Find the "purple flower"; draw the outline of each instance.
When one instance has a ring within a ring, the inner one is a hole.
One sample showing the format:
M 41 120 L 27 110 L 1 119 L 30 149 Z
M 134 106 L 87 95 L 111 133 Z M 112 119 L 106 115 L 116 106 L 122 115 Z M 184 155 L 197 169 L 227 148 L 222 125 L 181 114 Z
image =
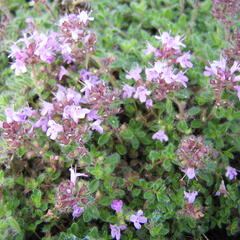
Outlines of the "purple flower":
M 154 47 L 148 42 L 147 43 L 147 49 L 144 50 L 144 53 L 148 55 L 152 53 L 156 53 L 157 49 Z
M 53 113 L 54 108 L 53 104 L 45 101 L 42 101 L 41 106 L 42 104 L 42 108 L 40 114 L 43 116 L 47 115 L 51 115 L 52 111 Z
M 159 131 L 155 133 L 152 137 L 153 140 L 160 140 L 161 142 L 166 141 L 168 141 L 168 137 L 165 133 L 164 130 L 159 130 Z
M 142 86 L 138 87 L 137 87 L 136 91 L 133 97 L 136 99 L 139 99 L 141 103 L 142 103 L 146 102 L 147 98 L 147 95 L 148 97 L 151 93 L 152 92 L 148 90 L 144 87 Z
M 137 213 L 137 215 L 131 215 L 130 217 L 130 221 L 133 222 L 136 229 L 141 229 L 141 227 L 140 223 L 144 224 L 145 223 L 147 222 L 147 218 L 143 216 L 142 217 L 143 211 L 141 210 L 140 209 Z
M 139 74 L 143 71 L 142 70 L 140 67 L 136 67 L 138 68 L 133 69 L 132 68 L 126 76 L 127 79 L 135 79 L 133 80 L 137 81 L 141 79 L 141 75 Z
M 111 203 L 111 208 L 117 212 L 121 212 L 122 210 L 123 205 L 123 201 L 121 200 L 114 200 L 112 204 Z
M 185 192 L 184 190 L 184 195 L 185 199 L 189 202 L 187 203 L 190 204 L 194 203 L 195 199 L 198 194 L 198 191 L 189 192 Z
M 229 194 L 227 190 L 226 189 L 224 181 L 222 180 L 221 184 L 218 191 L 216 192 L 215 196 L 220 196 L 221 194 L 228 195 Z
M 5 111 L 6 119 L 7 123 L 11 123 L 15 121 L 18 122 L 24 122 L 26 118 L 26 115 L 16 112 L 13 110 L 9 108 L 5 109 Z
M 238 174 L 236 169 L 230 166 L 227 166 L 226 168 L 227 172 L 226 173 L 226 177 L 227 177 L 231 180 L 233 180 L 237 175 Z
M 78 177 L 88 177 L 88 175 L 80 173 L 77 173 L 76 171 L 76 167 L 75 169 L 71 167 L 69 170 L 71 174 L 70 175 L 70 181 L 74 184 L 72 185 L 76 185 L 77 176 Z
M 90 110 L 85 108 L 81 108 L 80 106 L 71 105 L 70 107 L 69 105 L 65 107 L 64 110 L 63 114 L 63 118 L 67 118 L 71 117 L 75 123 L 78 123 L 78 120 L 81 119 L 85 118 L 85 115 L 89 113 L 90 111 Z
M 87 115 L 88 122 L 89 121 L 91 121 L 99 119 L 100 117 L 98 114 L 97 116 L 98 110 L 90 110 L 90 111 Z
M 15 70 L 15 75 L 21 75 L 19 74 L 23 73 L 27 72 L 27 69 L 24 61 L 17 59 L 16 60 L 13 64 L 12 64 L 10 68 L 14 70 Z
M 68 70 L 65 69 L 63 65 L 62 67 L 61 65 L 60 70 L 58 77 L 58 80 L 61 81 L 64 75 L 68 75 L 69 74 Z
M 84 208 L 82 207 L 77 206 L 79 205 L 74 205 L 73 208 L 73 213 L 72 214 L 73 218 L 77 218 L 84 212 Z
M 119 226 L 115 225 L 111 225 L 110 223 L 111 235 L 113 239 L 115 238 L 116 240 L 120 240 L 121 236 L 121 232 L 119 231 L 126 229 L 126 226 L 124 225 Z
M 189 53 L 186 53 L 182 55 L 183 56 L 178 57 L 176 61 L 178 62 L 176 63 L 180 63 L 181 67 L 186 68 L 192 68 L 193 64 L 188 60 L 192 57 L 191 56 Z
M 146 102 L 146 104 L 145 104 L 147 108 L 148 108 L 152 107 L 153 103 L 152 99 L 148 99 Z
M 171 37 L 168 32 L 164 32 L 159 36 L 155 36 L 156 39 L 161 40 L 163 47 L 167 47 L 165 48 L 170 49 L 179 50 L 180 48 L 181 47 L 185 47 L 185 44 L 182 43 L 182 37 L 180 35 L 174 36 L 176 37 Z
M 47 117 L 43 117 L 42 115 L 38 121 L 33 124 L 33 127 L 36 128 L 41 128 L 42 130 L 42 131 L 46 132 L 48 127 L 48 123 L 49 119 Z
M 50 139 L 55 140 L 57 137 L 58 133 L 63 132 L 63 128 L 62 125 L 58 124 L 53 120 L 49 120 L 48 123 L 48 127 L 49 127 L 46 133 L 47 136 L 50 136 Z
M 94 19 L 94 17 L 91 17 L 88 15 L 89 13 L 85 11 L 81 11 L 79 15 L 77 17 L 79 21 L 85 24 L 88 22 L 86 21 L 93 21 Z
M 102 120 L 99 120 L 99 119 L 95 121 L 91 124 L 91 129 L 94 130 L 95 130 L 100 133 L 103 133 L 103 129 L 100 124 L 102 123 Z
M 195 178 L 196 175 L 195 170 L 194 168 L 188 168 L 184 170 L 181 171 L 184 172 L 186 174 L 189 179 L 191 179 Z
M 188 82 L 188 78 L 184 75 L 185 73 L 181 71 L 180 71 L 175 75 L 173 76 L 173 80 L 176 82 L 178 82 L 182 84 L 185 88 L 187 87 L 186 82 Z
M 135 88 L 127 84 L 125 84 L 123 88 L 123 98 L 131 98 L 133 93 L 136 91 Z

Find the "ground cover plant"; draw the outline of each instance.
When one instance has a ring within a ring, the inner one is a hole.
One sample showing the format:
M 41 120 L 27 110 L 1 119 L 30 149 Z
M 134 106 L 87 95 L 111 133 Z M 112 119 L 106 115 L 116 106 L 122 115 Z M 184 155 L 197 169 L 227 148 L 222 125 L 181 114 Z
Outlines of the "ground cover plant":
M 111 1 L 107 0 L 85 1 L 57 1 L 35 0 L 31 2 L 9 0 L 0 2 L 1 20 L 0 31 L 1 43 L 0 150 L 1 165 L 0 176 L 0 239 L 118 239 L 239 239 L 240 210 L 239 189 L 240 103 L 240 74 L 239 1 L 214 0 L 210 1 L 125 0 Z

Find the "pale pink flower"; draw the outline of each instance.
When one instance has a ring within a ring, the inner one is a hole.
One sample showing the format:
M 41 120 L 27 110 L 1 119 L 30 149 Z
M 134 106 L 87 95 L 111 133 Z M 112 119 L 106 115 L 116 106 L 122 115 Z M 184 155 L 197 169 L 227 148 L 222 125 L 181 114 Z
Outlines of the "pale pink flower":
M 99 119 L 95 121 L 91 124 L 91 129 L 94 130 L 95 130 L 100 133 L 103 133 L 104 130 L 103 129 L 101 126 L 102 120 L 99 120 Z
M 166 141 L 168 141 L 168 137 L 165 133 L 164 130 L 159 130 L 159 131 L 155 133 L 152 137 L 153 140 L 160 140 L 161 142 Z
M 227 172 L 226 173 L 226 177 L 227 177 L 231 180 L 233 180 L 237 175 L 238 174 L 236 168 L 230 167 L 232 166 L 227 166 L 226 168 Z
M 77 173 L 76 171 L 76 167 L 75 169 L 71 167 L 69 170 L 70 172 L 70 181 L 74 184 L 72 185 L 76 185 L 76 181 L 78 177 L 88 177 L 88 175 L 87 174 Z
M 63 65 L 62 67 L 61 65 L 60 70 L 58 77 L 58 80 L 61 81 L 63 77 L 64 76 L 69 74 L 68 70 L 65 69 Z
M 188 168 L 184 170 L 181 171 L 184 172 L 190 180 L 191 179 L 192 179 L 196 177 L 195 169 L 193 168 Z
M 133 97 L 136 99 L 139 99 L 141 103 L 142 103 L 146 102 L 147 98 L 147 95 L 148 97 L 151 93 L 151 91 L 147 90 L 144 86 L 141 86 L 137 87 L 136 91 Z
M 113 239 L 115 238 L 116 240 L 120 240 L 121 236 L 121 230 L 127 229 L 126 228 L 126 226 L 124 225 L 119 226 L 117 225 L 111 225 L 110 223 L 111 235 Z
M 218 191 L 216 192 L 215 196 L 220 196 L 221 194 L 228 195 L 229 194 L 227 190 L 226 189 L 224 181 L 222 180 L 221 184 Z
M 156 53 L 157 49 L 158 48 L 153 47 L 148 41 L 147 44 L 147 49 L 144 50 L 144 53 L 148 55 L 152 53 Z
M 187 203 L 190 204 L 194 203 L 195 199 L 198 194 L 198 191 L 188 192 L 184 191 L 184 195 L 185 199 L 189 202 Z
M 50 139 L 55 140 L 57 138 L 58 134 L 58 133 L 63 132 L 63 128 L 62 125 L 58 124 L 53 120 L 49 120 L 48 123 L 48 127 L 49 127 L 46 133 L 47 136 L 50 136 Z
M 141 224 L 143 224 L 147 222 L 147 218 L 143 216 L 141 215 L 143 215 L 143 211 L 141 210 L 140 209 L 137 213 L 137 215 L 131 215 L 130 217 L 130 221 L 133 222 L 136 229 L 141 229 Z
M 121 200 L 114 200 L 112 204 L 111 203 L 111 208 L 117 212 L 121 212 L 122 210 L 123 205 L 123 201 Z
M 176 61 L 178 62 L 176 63 L 180 63 L 181 67 L 186 68 L 192 68 L 193 64 L 188 60 L 192 57 L 191 56 L 189 53 L 186 53 L 182 55 L 183 56 L 178 57 Z
M 132 69 L 130 70 L 126 76 L 127 79 L 135 79 L 133 80 L 137 81 L 141 79 L 141 75 L 139 74 L 143 71 L 142 70 L 140 67 L 136 67 L 138 68 Z
M 137 90 L 133 87 L 127 84 L 125 84 L 123 88 L 123 98 L 131 98 L 133 93 Z

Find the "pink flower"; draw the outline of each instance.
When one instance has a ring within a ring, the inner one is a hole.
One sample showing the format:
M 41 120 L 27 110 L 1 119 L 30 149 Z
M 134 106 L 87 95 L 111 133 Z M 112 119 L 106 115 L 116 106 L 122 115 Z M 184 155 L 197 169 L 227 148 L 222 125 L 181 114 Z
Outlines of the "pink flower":
M 58 124 L 53 120 L 49 120 L 48 123 L 48 127 L 49 127 L 46 133 L 47 136 L 50 136 L 50 139 L 55 140 L 57 137 L 58 133 L 63 132 L 63 128 L 62 125 Z
M 100 133 L 104 133 L 102 132 L 104 131 L 100 124 L 102 123 L 102 120 L 99 120 L 99 119 L 95 121 L 91 124 L 91 129 L 94 130 L 95 130 Z
M 63 118 L 67 118 L 71 117 L 75 123 L 78 123 L 78 120 L 81 119 L 85 118 L 85 115 L 89 113 L 90 111 L 90 110 L 85 108 L 81 108 L 80 106 L 71 105 L 70 107 L 69 105 L 65 107 L 64 110 L 63 114 Z
M 181 56 L 177 58 L 177 63 L 180 63 L 181 67 L 186 68 L 192 68 L 193 64 L 188 60 L 192 57 L 191 56 L 189 53 L 186 53 Z
M 195 170 L 194 168 L 188 168 L 184 170 L 181 171 L 184 172 L 186 174 L 189 179 L 191 179 L 195 178 L 196 175 Z
M 76 172 L 76 168 L 74 169 L 71 167 L 69 170 L 71 174 L 70 177 L 70 181 L 74 184 L 72 185 L 76 185 L 76 183 L 77 177 L 88 177 L 88 175 L 80 173 L 78 173 Z
M 146 108 L 151 108 L 153 104 L 153 103 L 152 99 L 149 99 L 147 100 L 145 106 L 146 104 Z
M 230 166 L 227 166 L 226 168 L 227 172 L 226 173 L 226 177 L 227 177 L 231 180 L 233 180 L 237 175 L 238 174 L 236 169 Z
M 148 41 L 147 44 L 147 49 L 144 50 L 144 53 L 148 55 L 152 53 L 156 53 L 157 49 L 158 48 L 153 47 Z
M 81 11 L 79 15 L 77 17 L 79 21 L 85 24 L 88 22 L 86 21 L 93 21 L 94 19 L 94 17 L 90 17 L 86 11 Z
M 24 61 L 16 59 L 16 61 L 12 64 L 10 68 L 14 70 L 15 70 L 15 75 L 21 75 L 19 74 L 27 72 L 27 69 Z
M 174 81 L 177 82 L 181 83 L 185 88 L 187 87 L 186 82 L 188 82 L 188 78 L 184 75 L 185 73 L 181 71 L 180 71 L 175 75 L 173 77 Z
M 65 69 L 63 65 L 62 67 L 61 65 L 60 70 L 58 77 L 58 80 L 61 81 L 64 75 L 68 75 L 69 74 L 68 70 Z
M 9 108 L 6 108 L 5 111 L 6 119 L 7 123 L 11 123 L 15 121 L 18 122 L 24 122 L 26 118 L 26 115 L 22 114 L 18 112 L 16 112 L 13 110 Z
M 53 113 L 54 108 L 53 104 L 45 101 L 42 101 L 41 103 L 42 107 L 41 112 L 40 112 L 42 116 L 49 115 L 51 115 L 52 111 Z
M 161 142 L 166 141 L 168 141 L 168 137 L 165 133 L 164 130 L 159 130 L 159 131 L 155 133 L 152 137 L 153 140 L 160 140 Z
M 123 88 L 123 98 L 131 98 L 133 93 L 136 91 L 135 88 L 127 84 L 125 84 Z
M 116 240 L 120 240 L 121 236 L 121 230 L 127 229 L 126 228 L 126 226 L 124 225 L 119 226 L 115 225 L 111 225 L 110 223 L 111 235 L 113 239 L 115 238 Z
M 148 90 L 144 87 L 142 86 L 138 87 L 137 87 L 136 91 L 133 97 L 136 99 L 139 99 L 141 103 L 142 103 L 146 102 L 147 98 L 147 95 L 148 97 L 151 93 L 152 92 Z
M 82 216 L 80 215 L 84 212 L 84 208 L 82 207 L 77 206 L 79 205 L 74 205 L 73 208 L 73 213 L 72 214 L 73 218 L 78 218 L 76 217 Z
M 133 69 L 132 68 L 126 76 L 127 79 L 135 79 L 133 80 L 137 81 L 141 79 L 141 75 L 139 74 L 143 71 L 142 70 L 140 67 L 136 67 L 138 68 Z
M 221 194 L 228 195 L 229 194 L 227 190 L 226 189 L 224 181 L 222 180 L 221 184 L 218 191 L 216 192 L 215 196 L 220 196 Z
M 143 211 L 141 210 L 140 209 L 137 213 L 137 215 L 131 215 L 130 217 L 130 221 L 133 222 L 136 229 L 141 229 L 141 225 L 140 223 L 144 224 L 145 223 L 147 222 L 147 218 L 143 216 L 142 217 Z
M 111 208 L 117 212 L 121 212 L 122 210 L 123 205 L 123 201 L 121 200 L 114 200 L 111 206 Z
M 48 127 L 48 123 L 49 119 L 46 117 L 41 116 L 39 120 L 33 124 L 33 127 L 36 128 L 41 128 L 42 130 L 42 131 L 46 132 Z
M 181 47 L 185 47 L 185 44 L 182 43 L 182 37 L 180 35 L 174 36 L 176 37 L 171 37 L 169 33 L 165 32 L 164 32 L 159 36 L 155 36 L 156 39 L 161 40 L 163 47 L 168 48 L 166 49 L 170 49 L 179 50 L 180 48 Z
M 198 194 L 198 191 L 189 192 L 185 192 L 184 190 L 184 195 L 185 199 L 189 202 L 187 203 L 190 204 L 194 203 L 195 199 Z

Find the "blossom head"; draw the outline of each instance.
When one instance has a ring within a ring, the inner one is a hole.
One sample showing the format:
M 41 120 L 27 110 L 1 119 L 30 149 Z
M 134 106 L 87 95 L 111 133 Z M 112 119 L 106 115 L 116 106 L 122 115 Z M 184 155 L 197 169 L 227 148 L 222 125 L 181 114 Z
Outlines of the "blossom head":
M 230 166 L 227 166 L 226 168 L 227 172 L 226 173 L 226 177 L 227 177 L 231 180 L 233 180 L 237 175 L 238 174 L 236 169 Z
M 123 202 L 122 200 L 114 200 L 111 206 L 111 208 L 117 212 L 122 212 Z
M 131 215 L 130 217 L 130 221 L 133 222 L 134 225 L 136 229 L 141 229 L 141 224 L 143 224 L 147 222 L 147 218 L 143 216 L 141 215 L 143 215 L 143 211 L 141 210 L 140 209 L 137 213 L 137 215 Z
M 185 192 L 184 190 L 184 196 L 188 203 L 189 204 L 190 204 L 194 203 L 195 199 L 198 194 L 198 191 L 189 192 Z
M 183 172 L 187 175 L 188 179 L 192 179 L 196 177 L 195 169 L 193 168 L 188 168 L 184 170 L 181 171 Z
M 110 223 L 111 235 L 113 239 L 115 238 L 116 240 L 120 240 L 121 236 L 121 230 L 127 229 L 126 228 L 126 226 L 124 225 L 119 226 L 117 225 L 111 225 Z
M 84 208 L 82 207 L 77 206 L 79 205 L 74 205 L 73 208 L 73 213 L 72 214 L 73 218 L 78 218 L 80 216 L 82 216 L 80 215 L 84 212 Z
M 143 71 L 142 70 L 140 67 L 136 67 L 138 68 L 133 69 L 132 68 L 126 76 L 127 79 L 135 79 L 133 80 L 137 81 L 141 79 L 141 75 L 139 74 Z
M 155 133 L 152 137 L 153 140 L 160 140 L 161 142 L 166 141 L 168 141 L 168 137 L 165 133 L 164 130 L 159 130 L 159 131 Z
M 70 175 L 70 181 L 74 184 L 72 185 L 76 185 L 77 176 L 78 177 L 88 177 L 88 175 L 80 173 L 78 173 L 75 171 L 77 170 L 71 167 L 69 170 L 71 174 Z
M 216 192 L 215 196 L 220 196 L 221 194 L 228 195 L 229 194 L 227 190 L 226 189 L 224 181 L 222 180 L 221 184 L 218 191 Z

